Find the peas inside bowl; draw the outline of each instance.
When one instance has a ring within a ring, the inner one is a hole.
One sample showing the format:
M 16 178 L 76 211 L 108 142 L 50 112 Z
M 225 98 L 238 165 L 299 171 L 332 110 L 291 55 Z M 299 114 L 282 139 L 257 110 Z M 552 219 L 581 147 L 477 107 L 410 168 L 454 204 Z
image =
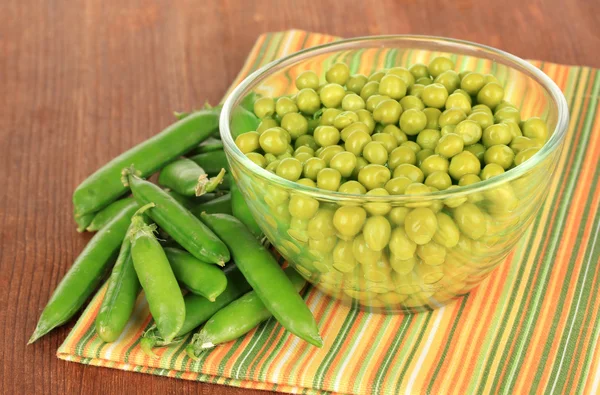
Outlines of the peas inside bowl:
M 223 106 L 220 129 L 231 171 L 256 220 L 268 239 L 299 273 L 326 294 L 366 309 L 396 313 L 422 311 L 439 307 L 477 286 L 506 258 L 534 218 L 546 196 L 566 132 L 568 117 L 566 102 L 558 87 L 543 73 L 525 61 L 504 52 L 464 41 L 420 36 L 383 36 L 347 40 L 308 49 L 274 62 L 250 75 L 234 91 Z M 243 129 L 239 120 L 252 112 L 259 119 L 252 131 Z

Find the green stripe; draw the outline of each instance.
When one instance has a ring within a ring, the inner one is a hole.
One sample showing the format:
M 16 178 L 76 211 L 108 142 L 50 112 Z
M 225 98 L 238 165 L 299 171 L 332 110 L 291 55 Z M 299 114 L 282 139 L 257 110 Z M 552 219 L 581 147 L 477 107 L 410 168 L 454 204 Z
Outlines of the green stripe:
M 404 378 L 420 345 L 424 336 L 428 329 L 431 320 L 435 313 L 436 312 L 429 312 L 425 314 L 425 321 L 418 332 L 418 335 L 416 341 L 410 348 L 410 352 L 406 359 L 405 358 L 405 363 L 400 375 L 399 380 L 400 384 L 404 382 Z

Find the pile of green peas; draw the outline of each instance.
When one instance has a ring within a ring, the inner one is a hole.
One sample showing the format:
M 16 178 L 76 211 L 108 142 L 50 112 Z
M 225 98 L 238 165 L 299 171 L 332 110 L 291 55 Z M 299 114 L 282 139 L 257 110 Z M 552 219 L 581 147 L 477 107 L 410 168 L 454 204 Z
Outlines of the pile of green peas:
M 534 117 L 522 121 L 519 109 L 504 99 L 504 88 L 493 75 L 467 71 L 456 72 L 454 63 L 447 57 L 437 57 L 429 63 L 377 71 L 368 76 L 351 73 L 347 65 L 336 62 L 325 74 L 325 84 L 314 71 L 303 71 L 296 79 L 297 94 L 277 98 L 261 97 L 254 102 L 254 112 L 261 121 L 257 130 L 239 135 L 235 141 L 239 149 L 257 165 L 285 179 L 320 189 L 367 196 L 418 195 L 473 184 L 499 175 L 531 158 L 548 140 L 548 127 L 542 119 Z M 431 297 L 441 300 L 468 290 L 468 281 L 448 281 L 448 273 L 462 266 L 476 248 L 470 244 L 497 238 L 505 221 L 518 205 L 518 198 L 509 184 L 484 196 L 476 195 L 439 202 L 423 201 L 397 207 L 384 203 L 368 203 L 361 205 L 334 205 L 267 186 L 264 201 L 278 220 L 264 225 L 283 226 L 298 250 L 312 255 L 313 265 L 304 274 L 320 273 L 318 282 L 321 289 L 355 299 L 364 305 L 379 307 L 402 305 L 407 308 L 431 305 Z M 469 274 L 473 280 L 486 273 L 481 267 Z M 459 266 L 453 254 L 462 259 Z

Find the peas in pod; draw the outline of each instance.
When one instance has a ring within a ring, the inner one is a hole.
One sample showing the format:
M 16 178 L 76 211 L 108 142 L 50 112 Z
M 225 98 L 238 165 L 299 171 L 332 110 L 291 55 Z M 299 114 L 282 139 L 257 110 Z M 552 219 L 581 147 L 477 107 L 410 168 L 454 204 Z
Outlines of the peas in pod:
M 338 63 L 325 73 L 325 82 L 314 72 L 301 73 L 296 82 L 299 94 L 287 96 L 297 106 L 285 114 L 286 123 L 268 114 L 266 99 L 257 116 L 269 126 L 244 139 L 259 141 L 251 145 L 239 138 L 235 144 L 256 163 L 272 163 L 262 167 L 278 176 L 305 186 L 316 187 L 325 193 L 340 192 L 349 197 L 336 203 L 272 185 L 266 186 L 263 198 L 249 201 L 252 211 L 269 214 L 255 219 L 276 243 L 284 256 L 295 263 L 298 270 L 325 292 L 369 308 L 416 311 L 433 307 L 469 290 L 485 272 L 501 261 L 493 257 L 507 253 L 509 228 L 515 226 L 521 212 L 529 209 L 519 190 L 505 183 L 483 193 L 462 193 L 460 188 L 493 179 L 533 157 L 549 138 L 547 124 L 539 118 L 522 119 L 517 108 L 506 100 L 503 85 L 494 77 L 473 71 L 458 73 L 452 60 L 438 56 L 427 65 L 417 64 L 408 69 L 400 67 L 377 71 L 370 76 L 352 75 L 347 65 Z M 312 130 L 305 126 L 309 119 L 318 125 Z M 440 197 L 439 191 L 455 192 L 451 196 Z M 402 197 L 395 202 L 390 195 Z

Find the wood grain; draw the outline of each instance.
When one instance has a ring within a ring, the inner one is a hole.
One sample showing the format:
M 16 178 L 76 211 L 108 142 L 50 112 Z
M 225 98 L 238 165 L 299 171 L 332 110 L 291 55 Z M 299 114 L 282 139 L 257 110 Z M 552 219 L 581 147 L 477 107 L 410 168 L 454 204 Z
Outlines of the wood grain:
M 173 1 L 90 1 L 86 2 L 3 0 L 0 4 L 0 176 L 3 182 L 0 198 L 0 391 L 7 394 L 121 393 L 136 394 L 258 394 L 265 393 L 85 366 L 58 360 L 54 355 L 73 323 L 51 333 L 33 346 L 25 346 L 41 311 L 59 280 L 90 237 L 76 233 L 71 214 L 71 192 L 81 180 L 115 155 L 156 133 L 173 120 L 172 111 L 194 108 L 208 100 L 216 103 L 234 78 L 259 33 L 296 28 L 348 37 L 365 35 L 400 33 L 440 35 L 470 40 L 498 47 L 522 57 L 600 67 L 600 2 L 590 1 L 522 1 L 486 2 L 471 0 L 443 1 L 279 1 L 275 0 Z

